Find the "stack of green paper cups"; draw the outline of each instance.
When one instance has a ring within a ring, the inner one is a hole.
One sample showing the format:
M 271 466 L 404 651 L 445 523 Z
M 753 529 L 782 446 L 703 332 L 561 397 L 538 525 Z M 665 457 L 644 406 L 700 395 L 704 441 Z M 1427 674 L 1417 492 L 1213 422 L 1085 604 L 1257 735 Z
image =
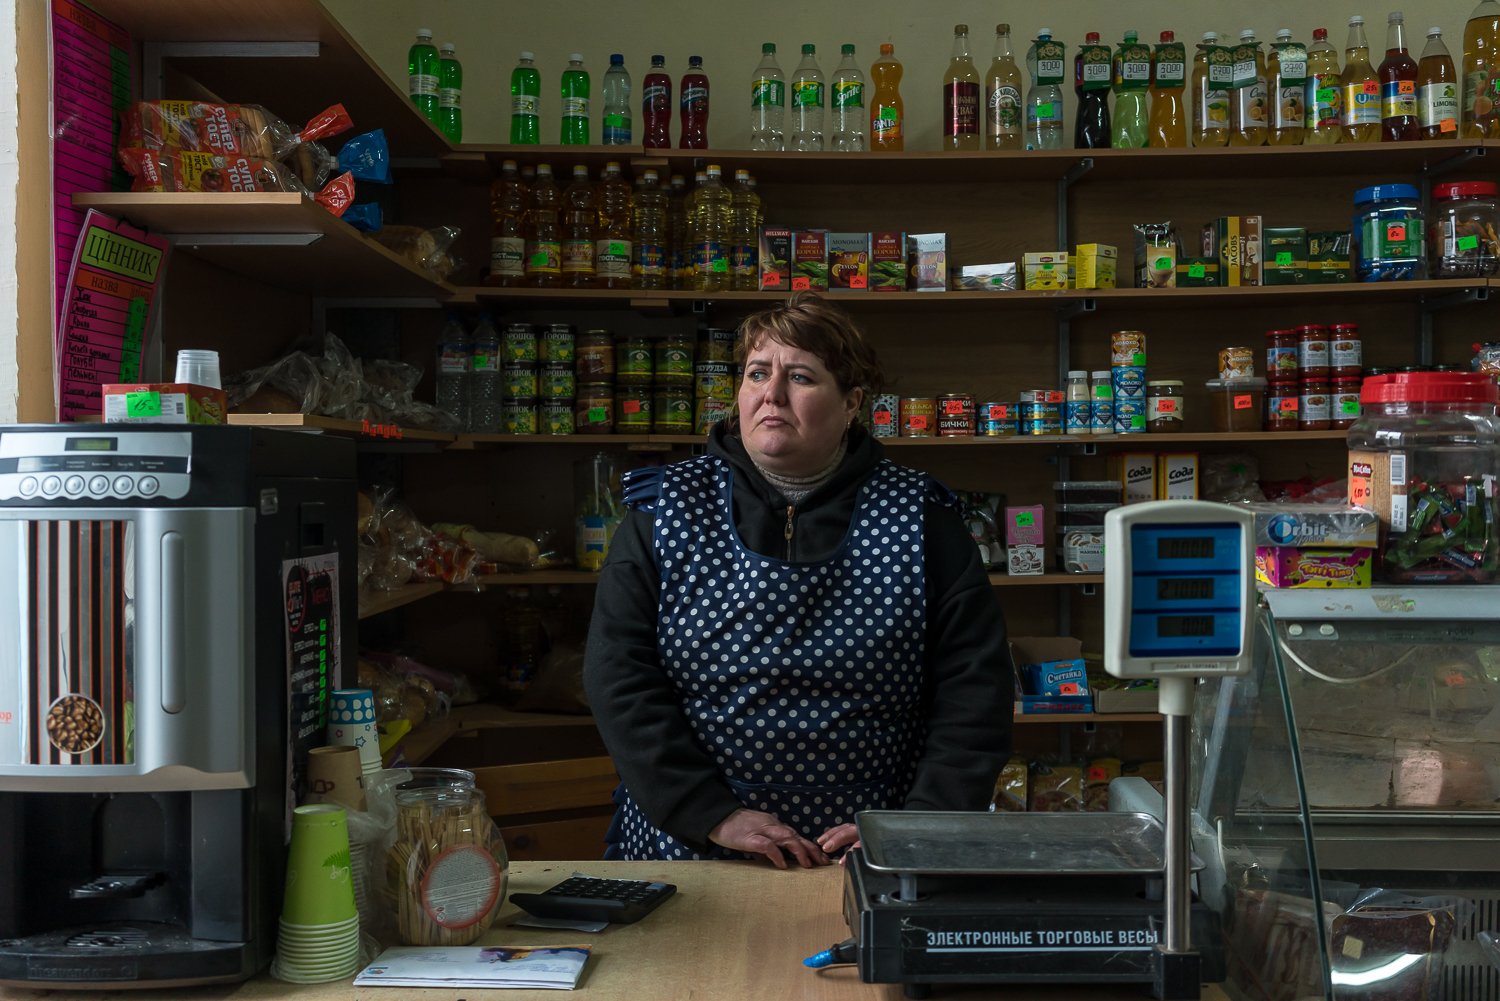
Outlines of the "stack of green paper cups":
M 294 983 L 318 983 L 350 977 L 357 969 L 359 957 L 359 921 L 355 906 L 346 812 L 337 804 L 314 804 L 295 808 L 276 958 L 271 971 L 277 978 Z

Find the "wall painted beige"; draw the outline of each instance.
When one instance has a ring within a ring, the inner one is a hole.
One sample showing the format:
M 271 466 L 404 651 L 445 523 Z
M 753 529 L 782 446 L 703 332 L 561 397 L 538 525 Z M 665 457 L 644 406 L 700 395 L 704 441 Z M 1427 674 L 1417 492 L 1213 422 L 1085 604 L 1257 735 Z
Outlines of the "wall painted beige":
M 1308 42 L 1315 27 L 1328 27 L 1332 43 L 1343 49 L 1348 15 L 1363 14 L 1371 46 L 1384 49 L 1388 8 L 1355 3 L 1264 0 L 1253 5 L 1173 0 L 1136 0 L 1130 4 L 1083 0 L 1045 5 L 994 4 L 965 0 L 920 4 L 906 0 L 862 0 L 858 3 L 793 3 L 782 0 L 742 3 L 676 0 L 574 0 L 568 3 L 500 0 L 325 0 L 325 4 L 393 78 L 404 81 L 407 49 L 418 26 L 432 28 L 435 42 L 454 41 L 464 68 L 465 142 L 508 142 L 508 80 L 520 49 L 533 50 L 543 77 L 543 142 L 558 142 L 559 77 L 570 51 L 582 51 L 597 94 L 611 52 L 623 53 L 637 90 L 655 52 L 665 55 L 674 80 L 685 71 L 689 54 L 702 55 L 713 91 L 709 141 L 716 148 L 744 147 L 748 137 L 748 83 L 764 41 L 776 42 L 781 67 L 790 74 L 804 42 L 816 44 L 824 76 L 831 75 L 842 43 L 856 44 L 859 66 L 867 72 L 881 42 L 892 41 L 906 71 L 901 91 L 908 113 L 908 149 L 936 149 L 940 134 L 940 83 L 951 52 L 955 22 L 969 24 L 971 52 L 982 73 L 992 57 L 995 22 L 1009 20 L 1014 37 L 1023 44 L 1045 23 L 1072 54 L 1089 29 L 1113 44 L 1131 27 L 1153 43 L 1162 29 L 1175 30 L 1178 39 L 1196 43 L 1206 29 L 1230 34 L 1251 26 L 1263 42 L 1284 26 Z M 1451 52 L 1461 52 L 1463 26 L 1474 6 L 1470 0 L 1433 0 L 1404 6 L 1409 48 L 1419 54 L 1428 25 L 1441 26 Z M 597 142 L 599 107 L 594 108 L 592 128 Z

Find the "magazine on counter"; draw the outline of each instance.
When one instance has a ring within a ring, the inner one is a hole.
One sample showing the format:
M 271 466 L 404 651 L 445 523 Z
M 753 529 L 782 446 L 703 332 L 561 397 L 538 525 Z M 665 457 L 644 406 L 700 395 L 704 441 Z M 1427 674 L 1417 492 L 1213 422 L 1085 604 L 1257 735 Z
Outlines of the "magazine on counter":
M 589 945 L 544 947 L 391 947 L 353 979 L 356 986 L 449 987 L 559 989 L 575 988 L 591 949 Z

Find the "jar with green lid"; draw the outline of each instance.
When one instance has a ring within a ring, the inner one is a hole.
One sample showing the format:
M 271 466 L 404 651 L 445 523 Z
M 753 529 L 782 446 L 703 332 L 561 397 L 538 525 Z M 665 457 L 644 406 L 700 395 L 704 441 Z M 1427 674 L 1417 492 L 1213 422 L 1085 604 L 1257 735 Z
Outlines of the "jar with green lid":
M 616 358 L 615 373 L 617 384 L 648 384 L 652 382 L 654 369 L 652 343 L 649 338 L 638 336 L 623 336 L 616 339 Z
M 656 385 L 691 386 L 694 378 L 694 338 L 688 333 L 669 333 L 655 343 L 654 378 Z
M 658 384 L 654 393 L 652 416 L 652 430 L 658 434 L 690 434 L 693 428 L 694 408 L 694 398 L 691 388 L 684 386 L 662 386 Z

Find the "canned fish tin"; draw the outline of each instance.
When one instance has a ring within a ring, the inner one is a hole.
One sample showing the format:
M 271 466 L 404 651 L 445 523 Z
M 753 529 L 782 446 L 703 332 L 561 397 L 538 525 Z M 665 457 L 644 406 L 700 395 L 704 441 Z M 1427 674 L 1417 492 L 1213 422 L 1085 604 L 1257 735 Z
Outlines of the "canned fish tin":
M 504 433 L 516 435 L 533 435 L 537 433 L 538 423 L 538 411 L 537 400 L 533 397 L 507 399 L 502 406 L 502 427 Z
M 1111 371 L 1111 379 L 1116 401 L 1126 400 L 1143 402 L 1146 398 L 1146 370 L 1144 366 L 1114 366 Z
M 619 433 L 650 433 L 652 425 L 652 400 L 650 387 L 621 385 L 616 388 L 615 399 L 616 425 Z
M 580 383 L 577 388 L 574 410 L 575 417 L 574 424 L 576 433 L 612 433 L 614 429 L 614 388 L 612 384 Z
M 575 425 L 574 399 L 548 400 L 541 405 L 541 432 L 550 435 L 570 435 L 574 433 Z
M 506 325 L 503 336 L 502 347 L 502 357 L 505 363 L 528 363 L 535 364 L 538 360 L 538 342 L 535 328 L 531 324 L 513 323 Z
M 654 378 L 657 385 L 671 385 L 691 388 L 694 380 L 694 344 L 691 335 L 683 333 L 670 333 L 655 343 Z
M 543 332 L 538 345 L 539 361 L 545 364 L 564 364 L 572 366 L 575 359 L 574 334 L 570 324 L 551 324 Z
M 1008 437 L 1016 435 L 1018 422 L 1018 405 L 1010 402 L 986 402 L 979 405 L 977 417 L 977 430 L 980 435 L 991 437 Z
M 1133 330 L 1115 331 L 1111 336 L 1111 344 L 1112 366 L 1136 366 L 1143 367 L 1147 364 L 1146 357 L 1146 335 L 1143 331 Z
M 1116 398 L 1114 405 L 1114 430 L 1116 434 L 1131 433 L 1144 433 L 1147 429 L 1147 405 L 1145 400 L 1125 399 Z
M 976 427 L 974 401 L 972 396 L 967 394 L 946 394 L 936 400 L 937 416 L 937 433 L 939 437 L 958 436 L 974 436 Z
M 695 403 L 694 434 L 707 435 L 713 425 L 722 422 L 728 418 L 731 405 L 729 401 L 713 398 L 707 398 L 700 396 Z
M 540 396 L 545 400 L 572 400 L 576 394 L 576 382 L 574 370 L 571 364 L 547 363 L 542 366 L 540 380 Z
M 1225 380 L 1248 378 L 1255 376 L 1254 353 L 1250 347 L 1227 347 L 1219 350 L 1219 366 L 1220 378 Z
M 653 375 L 653 354 L 651 341 L 644 337 L 623 337 L 616 340 L 616 380 L 622 384 L 651 383 Z
M 932 437 L 935 433 L 936 403 L 933 397 L 908 397 L 902 398 L 900 406 L 901 437 Z
M 870 428 L 872 436 L 877 438 L 894 437 L 899 436 L 900 397 L 894 394 L 877 394 L 872 400 L 870 416 Z
M 578 337 L 575 346 L 575 366 L 579 382 L 600 384 L 613 380 L 615 373 L 615 352 L 613 335 L 607 330 L 593 329 Z
M 731 401 L 736 397 L 731 363 L 726 361 L 699 361 L 694 366 L 696 377 L 696 396 L 701 399 L 705 398 L 726 401 Z
M 536 362 L 524 363 L 506 362 L 502 367 L 504 391 L 505 398 L 510 399 L 536 398 L 539 394 L 539 379 L 538 368 Z
M 683 387 L 659 387 L 655 389 L 652 416 L 652 429 L 655 434 L 688 434 L 692 433 L 694 414 L 693 397 L 690 389 Z

